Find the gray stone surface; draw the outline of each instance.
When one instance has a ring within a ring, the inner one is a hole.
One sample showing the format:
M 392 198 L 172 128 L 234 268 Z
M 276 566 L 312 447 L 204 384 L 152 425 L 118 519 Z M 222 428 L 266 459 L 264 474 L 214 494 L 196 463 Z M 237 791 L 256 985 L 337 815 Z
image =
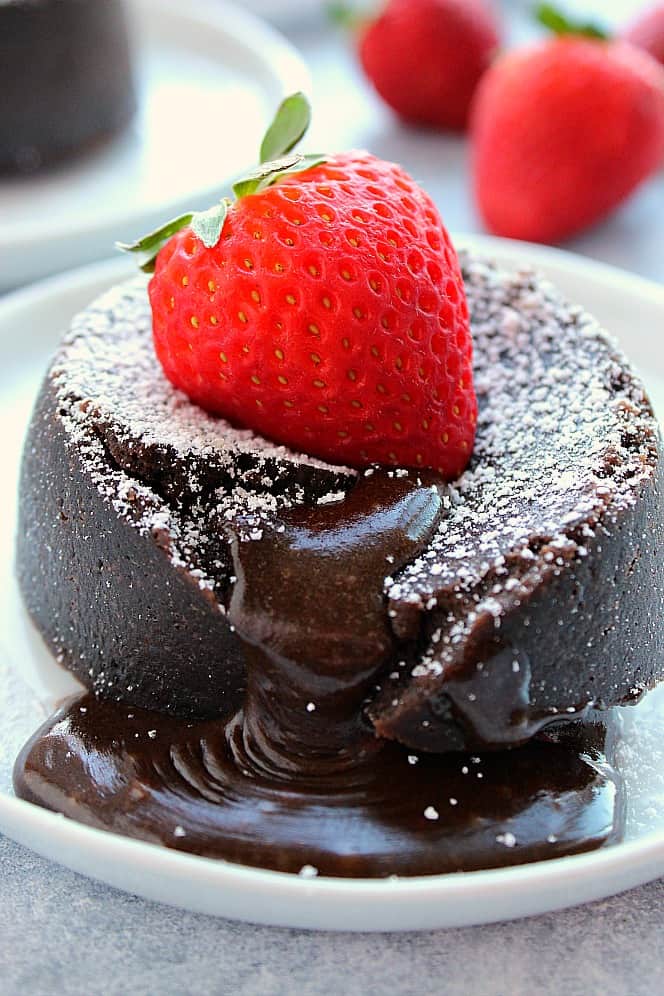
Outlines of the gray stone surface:
M 420 996 L 443 993 L 447 996 L 549 996 L 655 996 L 662 991 L 662 936 L 664 901 L 664 880 L 588 906 L 516 922 L 479 927 L 408 934 L 330 934 L 251 926 L 195 915 L 137 899 L 58 868 L 5 839 L 0 839 L 0 991 L 5 996 L 125 996 L 164 996 L 234 994 L 241 996 L 301 996 L 342 993 L 346 996 Z

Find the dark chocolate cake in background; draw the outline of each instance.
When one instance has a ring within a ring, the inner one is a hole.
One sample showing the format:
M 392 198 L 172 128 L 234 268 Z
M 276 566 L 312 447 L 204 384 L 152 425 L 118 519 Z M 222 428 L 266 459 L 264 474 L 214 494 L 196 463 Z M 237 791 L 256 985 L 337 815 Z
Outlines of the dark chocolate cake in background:
M 664 675 L 664 543 L 663 468 L 657 424 L 640 380 L 594 320 L 529 271 L 508 274 L 480 259 L 462 255 L 475 347 L 475 379 L 480 405 L 476 447 L 470 467 L 453 486 L 442 485 L 441 519 L 422 553 L 385 580 L 385 610 L 392 650 L 365 707 L 377 734 L 426 751 L 511 746 L 527 741 L 545 725 L 636 699 Z M 357 472 L 295 454 L 205 413 L 169 385 L 155 357 L 145 283 L 140 278 L 107 293 L 76 318 L 44 381 L 27 440 L 21 481 L 17 563 L 20 585 L 29 612 L 56 657 L 100 697 L 184 717 L 223 718 L 241 705 L 246 680 L 242 649 L 227 615 L 235 580 L 226 526 L 243 529 L 246 542 L 259 541 L 289 508 L 339 503 L 357 484 Z M 277 564 L 271 566 L 273 585 L 283 585 Z
M 0 172 L 31 171 L 66 159 L 119 130 L 128 123 L 135 107 L 126 16 L 121 0 L 0 0 Z

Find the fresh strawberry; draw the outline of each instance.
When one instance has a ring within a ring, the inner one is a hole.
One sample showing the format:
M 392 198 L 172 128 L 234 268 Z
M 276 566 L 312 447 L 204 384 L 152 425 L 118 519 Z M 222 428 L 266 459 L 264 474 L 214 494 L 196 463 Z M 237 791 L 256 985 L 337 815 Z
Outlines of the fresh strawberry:
M 447 129 L 462 129 L 466 126 L 471 100 L 479 79 L 490 64 L 499 44 L 499 31 L 492 4 L 483 0 L 389 0 L 381 14 L 361 29 L 359 37 L 359 53 L 362 66 L 376 90 L 389 106 L 407 121 Z
M 188 214 L 126 249 L 159 252 L 149 288 L 156 352 L 170 381 L 202 407 L 285 445 L 328 460 L 359 466 L 379 464 L 433 468 L 449 479 L 464 469 L 472 449 L 476 418 L 468 311 L 456 253 L 433 202 L 401 168 L 362 152 L 324 157 L 293 156 L 264 165 L 234 187 L 238 199 L 194 216 Z M 284 103 L 262 157 L 289 152 L 302 125 L 285 125 L 286 138 L 279 138 L 288 108 L 291 119 L 304 99 L 299 95 Z
M 664 4 L 658 4 L 647 9 L 639 15 L 622 31 L 622 38 L 647 52 L 660 63 L 664 65 Z
M 584 26 L 585 37 L 562 36 L 506 55 L 489 70 L 479 87 L 472 115 L 474 185 L 478 206 L 488 228 L 497 234 L 530 241 L 551 242 L 563 240 L 603 218 L 659 167 L 664 155 L 664 72 L 652 58 L 626 43 L 601 39 L 597 28 Z

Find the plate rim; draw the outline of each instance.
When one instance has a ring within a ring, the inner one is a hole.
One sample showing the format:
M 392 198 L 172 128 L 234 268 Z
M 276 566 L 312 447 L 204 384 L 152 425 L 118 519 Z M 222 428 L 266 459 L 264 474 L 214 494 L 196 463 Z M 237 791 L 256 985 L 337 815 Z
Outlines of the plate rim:
M 268 65 L 278 83 L 275 100 L 279 100 L 298 89 L 311 94 L 312 86 L 311 75 L 300 53 L 277 29 L 259 16 L 232 0 L 188 0 L 185 10 L 177 0 L 129 0 L 129 19 L 167 18 L 175 22 L 192 22 L 215 31 L 245 49 L 250 49 Z M 119 229 L 127 228 L 140 217 L 156 216 L 161 213 L 176 212 L 189 195 L 184 194 L 177 197 L 165 197 L 148 208 L 117 209 L 103 213 L 78 214 L 73 226 L 62 220 L 56 226 L 41 221 L 11 222 L 0 229 L 0 251 L 27 251 L 33 244 L 56 243 L 64 239 L 89 238 L 104 230 L 111 224 Z M 191 201 L 212 199 L 218 190 L 232 182 L 232 176 L 228 176 L 219 183 L 191 191 Z
M 403 930 L 483 923 L 549 911 L 601 898 L 659 877 L 664 871 L 664 828 L 593 852 L 498 869 L 398 879 L 341 879 L 326 877 L 303 879 L 294 875 L 199 857 L 79 824 L 0 791 L 0 830 L 45 856 L 89 876 L 149 898 L 203 912 L 266 924 L 323 929 Z M 496 257 L 501 261 L 584 273 L 601 285 L 648 297 L 664 313 L 664 287 L 638 275 L 567 251 L 483 235 L 456 234 L 453 242 Z M 0 297 L 0 327 L 22 312 L 66 293 L 82 293 L 131 274 L 131 262 L 121 258 L 86 265 Z M 398 923 L 387 909 L 386 896 L 398 902 Z M 361 927 L 348 912 L 356 903 L 360 908 Z M 96 859 L 102 874 L 90 873 L 88 861 Z M 170 900 L 164 893 L 168 885 L 174 890 Z M 274 912 L 271 903 L 281 903 L 281 912 Z M 134 873 L 133 887 L 125 885 Z M 202 890 L 193 899 L 191 889 Z M 461 904 L 452 916 L 449 908 Z M 215 896 L 222 895 L 217 909 Z
M 664 307 L 664 284 L 618 266 L 564 248 L 468 231 L 451 231 L 450 236 L 455 247 L 476 250 L 488 256 L 498 256 L 515 263 L 536 268 L 551 266 L 561 270 L 577 269 L 602 282 L 610 282 L 613 288 L 626 288 L 630 294 L 637 293 L 652 300 L 656 306 Z M 135 261 L 119 253 L 99 259 L 45 277 L 0 294 L 0 321 L 5 309 L 29 306 L 46 296 L 73 290 L 76 286 L 94 285 L 97 281 L 122 279 L 124 270 L 129 277 L 137 271 Z M 141 2 L 155 2 L 155 0 L 141 0 Z

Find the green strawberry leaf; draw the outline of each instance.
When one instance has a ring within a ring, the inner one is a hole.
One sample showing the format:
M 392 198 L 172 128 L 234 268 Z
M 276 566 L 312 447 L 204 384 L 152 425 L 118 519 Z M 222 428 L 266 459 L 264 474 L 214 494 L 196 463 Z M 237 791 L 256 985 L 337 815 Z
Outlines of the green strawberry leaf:
M 572 35 L 599 40 L 608 40 L 610 36 L 607 31 L 594 22 L 580 21 L 575 20 L 562 13 L 555 5 L 547 3 L 540 3 L 535 9 L 534 13 L 537 21 L 542 25 L 558 35 Z
M 119 249 L 128 252 L 147 252 L 162 245 L 174 234 L 190 223 L 193 217 L 193 213 L 187 213 L 173 219 L 151 232 L 132 243 L 117 242 L 116 244 Z
M 297 92 L 284 99 L 277 110 L 276 114 L 263 139 L 260 150 L 260 163 L 267 163 L 284 157 L 298 144 L 308 129 L 311 119 L 311 107 L 307 98 L 302 92 Z
M 362 15 L 358 9 L 353 5 L 341 0 L 335 0 L 326 4 L 326 12 L 328 17 L 331 22 L 344 29 L 354 30 L 361 26 L 367 19 L 367 15 Z
M 213 248 L 219 242 L 230 203 L 227 199 L 223 199 L 220 203 L 205 211 L 195 213 L 191 221 L 191 228 L 195 235 L 202 241 L 206 248 Z
M 237 199 L 257 191 L 263 182 L 275 174 L 291 168 L 300 163 L 303 158 L 298 152 L 278 159 L 263 163 L 248 173 L 233 184 L 233 191 Z
M 307 170 L 314 166 L 326 161 L 326 156 L 315 154 L 305 156 L 298 153 L 292 153 L 289 155 L 273 161 L 264 163 L 247 174 L 233 185 L 233 191 L 237 199 L 265 189 L 282 177 Z
M 171 237 L 191 222 L 194 217 L 194 213 L 186 213 L 168 222 L 132 243 L 116 242 L 116 247 L 124 252 L 141 254 L 147 256 L 139 265 L 142 272 L 153 272 L 156 258 L 160 250 Z
M 274 173 L 261 182 L 259 189 L 263 190 L 277 182 L 281 177 L 304 172 L 328 161 L 328 157 L 323 154 L 309 154 L 300 156 L 300 161 L 287 168 L 279 170 Z

